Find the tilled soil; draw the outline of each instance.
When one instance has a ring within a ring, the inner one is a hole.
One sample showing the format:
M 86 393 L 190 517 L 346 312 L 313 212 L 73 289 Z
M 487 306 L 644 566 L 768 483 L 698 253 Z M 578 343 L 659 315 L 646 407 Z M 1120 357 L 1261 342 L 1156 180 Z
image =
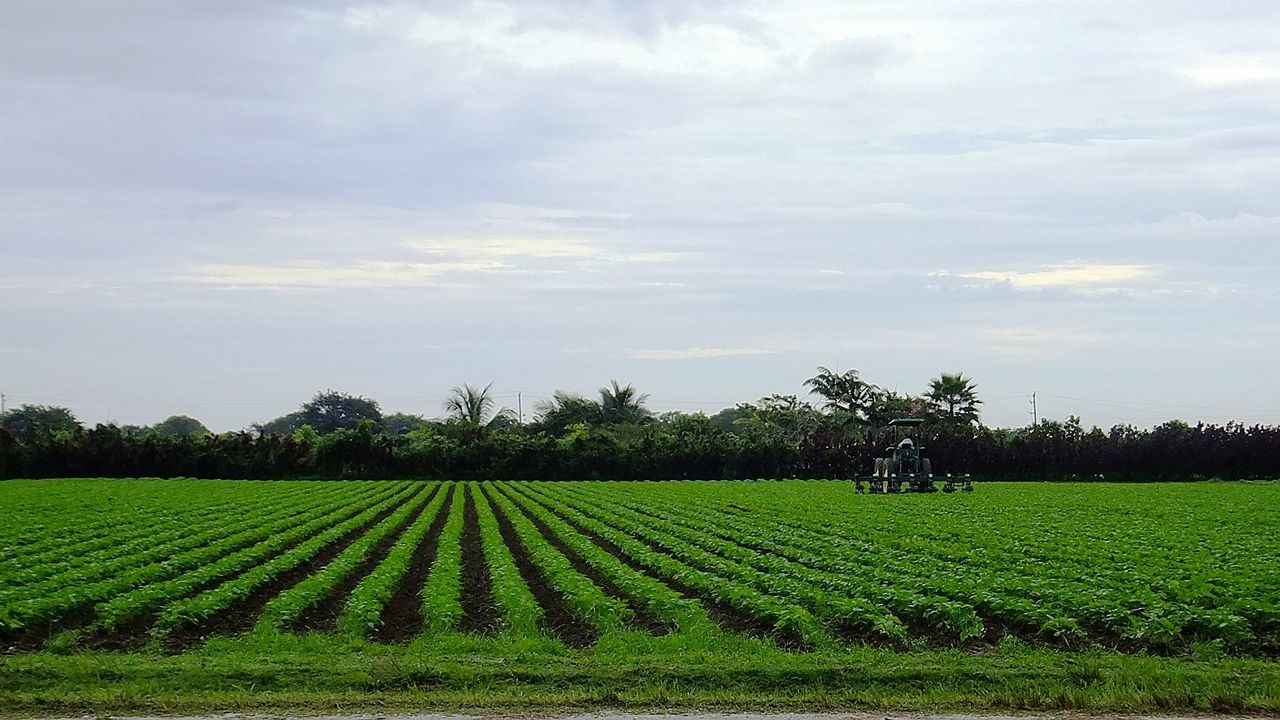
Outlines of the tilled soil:
M 456 486 L 451 486 L 436 517 L 414 552 L 404 577 L 391 599 L 384 608 L 382 614 L 382 624 L 372 633 L 376 641 L 387 643 L 407 642 L 422 632 L 423 620 L 421 609 L 421 591 L 436 557 L 439 540 L 448 516 Z
M 310 576 L 326 565 L 370 529 L 383 521 L 406 503 L 410 502 L 422 492 L 421 487 L 408 497 L 384 509 L 368 521 L 331 542 L 312 558 L 288 570 L 256 589 L 251 594 L 205 622 L 184 628 L 174 633 L 168 642 L 178 650 L 192 642 L 213 635 L 231 635 L 240 633 L 250 628 L 259 616 L 263 607 L 273 598 Z
M 570 547 L 553 532 L 540 518 L 521 508 L 521 512 L 538 530 L 547 541 L 563 555 L 579 573 L 588 578 L 607 594 L 628 605 L 635 614 L 634 623 L 651 635 L 664 635 L 670 632 L 670 628 L 641 605 L 628 598 L 616 585 L 588 563 L 582 556 Z
M 492 581 L 484 553 L 474 495 L 476 491 L 471 487 L 466 492 L 464 510 L 464 522 L 461 540 L 462 559 L 461 578 L 461 602 L 463 613 L 460 624 L 464 631 L 479 634 L 492 634 L 496 629 L 500 620 L 500 612 L 493 597 Z
M 653 568 L 648 567 L 633 558 L 624 550 L 602 536 L 596 534 L 555 509 L 547 508 L 553 514 L 632 569 L 656 578 L 681 595 L 698 601 L 714 621 L 724 629 L 758 638 L 769 638 L 775 635 L 775 629 L 767 622 L 744 613 L 723 602 Z M 656 552 L 666 554 L 661 547 L 643 538 L 632 536 Z
M 390 533 L 373 548 L 367 558 L 354 568 L 348 576 L 324 598 L 312 608 L 301 616 L 295 624 L 294 629 L 300 631 L 316 630 L 321 631 L 330 631 L 334 629 L 339 615 L 348 596 L 387 556 L 400 538 L 419 518 L 440 490 L 440 486 L 436 485 L 431 491 L 427 498 L 412 511 L 398 528 Z
M 10 643 L 15 650 L 28 651 L 40 649 L 52 635 L 71 630 L 75 630 L 89 626 L 99 619 L 94 607 L 98 602 L 91 600 L 68 609 L 52 620 L 38 627 L 21 632 Z M 101 650 L 127 650 L 142 646 L 147 640 L 147 633 L 154 624 L 158 613 L 153 610 L 142 614 L 113 630 L 89 633 L 77 639 L 77 644 L 82 647 Z M 234 570 L 218 575 L 167 601 L 188 599 L 216 586 L 239 574 L 243 570 Z M 342 522 L 365 510 L 367 506 L 353 510 L 339 517 L 334 523 Z M 260 539 L 248 540 L 227 550 L 235 552 L 261 541 Z M 301 537 L 283 548 L 280 552 L 286 552 L 307 539 Z M 377 503 L 370 501 L 369 506 Z
M 527 551 L 510 521 L 499 507 L 490 499 L 490 504 L 498 524 L 499 530 L 511 553 L 516 566 L 522 577 L 543 610 L 544 628 L 561 639 L 567 646 L 579 648 L 589 647 L 598 640 L 598 630 L 576 617 L 531 560 Z M 485 495 L 490 491 L 486 488 Z

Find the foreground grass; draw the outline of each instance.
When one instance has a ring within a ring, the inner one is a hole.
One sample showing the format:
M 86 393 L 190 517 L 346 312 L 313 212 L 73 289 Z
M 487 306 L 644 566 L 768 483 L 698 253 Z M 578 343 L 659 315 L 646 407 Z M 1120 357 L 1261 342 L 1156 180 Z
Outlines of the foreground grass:
M 573 651 L 547 639 L 478 639 L 457 634 L 423 638 L 407 646 L 390 647 L 326 636 L 255 635 L 213 641 L 203 647 L 172 656 L 155 647 L 128 654 L 52 650 L 0 658 L 0 711 L 6 714 L 268 712 L 565 710 L 604 707 L 635 710 L 673 708 L 830 710 L 835 709 L 1273 713 L 1280 710 L 1280 665 L 1271 660 L 1225 658 L 1207 649 L 1196 657 L 1167 658 L 1105 653 L 1065 653 L 1008 642 L 981 654 L 947 650 L 893 651 L 866 647 L 792 654 L 763 641 L 717 633 L 702 637 L 682 633 L 660 638 L 616 631 L 591 650 Z

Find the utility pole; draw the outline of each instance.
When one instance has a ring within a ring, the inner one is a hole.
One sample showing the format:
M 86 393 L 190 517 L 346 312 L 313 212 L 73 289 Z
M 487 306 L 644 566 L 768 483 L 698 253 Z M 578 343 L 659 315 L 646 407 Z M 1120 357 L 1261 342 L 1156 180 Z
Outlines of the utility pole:
M 523 394 L 519 390 L 517 394 L 518 406 L 518 410 L 519 424 L 523 425 L 522 395 Z
M 1033 391 L 1030 402 L 1031 404 L 1033 416 L 1033 427 L 1038 426 L 1038 414 L 1036 392 Z
M 6 395 L 2 392 L 0 392 L 0 415 L 2 415 L 5 411 Z

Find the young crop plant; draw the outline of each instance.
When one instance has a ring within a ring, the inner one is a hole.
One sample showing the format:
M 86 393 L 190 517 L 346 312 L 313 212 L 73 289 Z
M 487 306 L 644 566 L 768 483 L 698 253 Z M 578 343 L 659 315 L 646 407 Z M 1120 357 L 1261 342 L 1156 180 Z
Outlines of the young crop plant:
M 49 571 L 37 571 L 45 579 L 21 585 L 13 584 L 0 591 L 0 606 L 13 600 L 51 594 L 62 588 L 84 586 L 99 579 L 112 577 L 133 568 L 154 564 L 167 564 L 174 555 L 193 548 L 197 550 L 225 533 L 223 518 L 213 518 L 203 527 L 174 527 L 166 532 L 158 531 L 127 543 L 118 543 L 110 549 L 99 553 L 87 562 L 71 555 L 65 555 L 57 560 Z M 288 500 L 260 509 L 269 513 L 277 511 L 283 515 L 289 506 Z
M 503 632 L 520 637 L 531 637 L 539 634 L 539 627 L 545 615 L 532 592 L 524 581 L 507 545 L 501 534 L 489 500 L 481 491 L 475 495 L 475 504 L 486 563 L 492 579 L 494 598 L 499 607 Z
M 461 602 L 461 573 L 462 553 L 460 541 L 464 522 L 463 509 L 468 485 L 459 485 L 448 510 L 448 518 L 439 539 L 436 556 L 426 583 L 421 593 L 421 609 L 425 631 L 439 633 L 456 629 L 463 614 Z
M 545 539 L 534 525 L 503 494 L 494 492 L 489 494 L 496 507 L 513 527 L 532 561 L 575 614 L 601 631 L 624 629 L 634 618 L 634 612 L 620 601 L 608 595 L 597 585 L 574 569 L 571 563 Z
M 80 527 L 56 527 L 45 542 L 31 545 L 25 553 L 0 560 L 0 586 L 14 588 L 33 584 L 87 566 L 96 566 L 121 556 L 121 549 L 130 546 L 138 540 L 155 539 L 169 534 L 220 522 L 229 515 L 236 515 L 243 511 L 252 512 L 257 508 L 276 501 L 277 497 L 267 497 L 253 502 L 237 499 L 207 506 L 194 507 L 185 512 L 164 513 L 154 509 L 131 515 L 112 513 L 112 519 L 101 524 L 90 524 L 90 531 Z M 304 494 L 300 488 L 290 493 L 281 493 L 278 499 L 293 502 Z
M 565 501 L 562 494 L 539 492 L 539 496 L 556 512 L 617 547 L 634 561 L 658 575 L 688 588 L 710 601 L 722 604 L 756 620 L 787 638 L 793 638 L 803 645 L 828 647 L 833 641 L 820 622 L 805 609 L 784 599 L 763 593 L 729 575 L 716 575 L 693 566 L 681 558 L 680 543 L 674 543 L 675 549 L 665 548 L 660 553 L 638 538 L 643 537 L 640 524 L 633 524 L 623 520 L 614 524 L 606 523 L 606 519 Z
M 56 487 L 75 488 L 77 494 L 62 498 L 49 481 L 41 481 L 38 502 L 27 503 L 7 514 L 5 530 L 13 529 L 17 534 L 6 538 L 6 533 L 0 531 L 0 567 L 30 568 L 51 559 L 80 558 L 92 551 L 126 542 L 145 534 L 188 524 L 205 516 L 271 500 L 287 492 L 298 493 L 304 490 L 294 485 L 284 491 L 273 483 L 258 483 L 259 487 L 232 482 L 206 481 L 171 483 L 131 480 L 66 480 Z M 110 507 L 102 507 L 102 496 L 109 493 Z M 31 510 L 54 509 L 33 516 Z
M 666 532 L 729 560 L 749 566 L 773 579 L 777 588 L 786 580 L 794 580 L 789 586 L 802 597 L 817 597 L 814 593 L 830 593 L 839 600 L 813 602 L 826 604 L 829 610 L 820 610 L 821 605 L 808 605 L 821 615 L 833 610 L 844 624 L 852 623 L 852 629 L 864 631 L 874 628 L 878 608 L 885 608 L 916 625 L 929 628 L 933 632 L 962 641 L 980 636 L 985 627 L 971 605 L 944 597 L 866 581 L 856 576 L 859 568 L 847 568 L 845 572 L 834 573 L 818 569 L 778 552 L 760 552 L 763 543 L 768 543 L 767 535 L 759 531 L 737 533 L 717 525 L 710 513 L 683 518 L 683 522 L 671 522 L 669 516 L 663 518 L 662 527 Z M 638 519 L 655 519 L 648 508 L 643 512 L 619 503 L 605 503 L 620 512 L 627 513 Z M 872 555 L 864 559 L 862 566 L 874 566 L 880 559 Z M 762 538 L 751 541 L 755 548 L 743 546 L 744 538 Z M 849 603 L 860 605 L 860 610 Z
M 405 526 L 416 511 L 428 501 L 434 488 L 433 484 L 423 486 L 416 496 L 370 530 L 319 571 L 268 602 L 258 622 L 258 628 L 266 630 L 282 630 L 294 624 L 299 618 L 337 588 L 374 550 L 382 542 L 394 539 Z
M 791 599 L 810 613 L 833 622 L 843 631 L 876 634 L 887 637 L 901 637 L 905 631 L 897 618 L 869 602 L 829 592 L 784 574 L 767 572 L 746 562 L 713 553 L 699 546 L 702 538 L 686 537 L 656 529 L 653 518 L 616 512 L 600 504 L 579 506 L 583 511 L 658 547 L 683 562 L 727 580 L 734 580 L 775 598 Z M 776 622 L 778 629 L 803 637 L 808 636 L 829 640 L 826 633 L 816 627 L 806 626 L 812 617 L 789 610 L 780 614 Z M 731 604 L 739 603 L 737 592 L 718 587 L 713 590 L 716 599 Z
M 116 574 L 97 581 L 35 596 L 25 601 L 5 605 L 4 617 L 0 618 L 6 632 L 17 632 L 32 625 L 52 622 L 75 610 L 97 602 L 108 601 L 110 606 L 99 608 L 99 626 L 113 626 L 140 614 L 149 608 L 142 599 L 158 597 L 149 589 L 155 587 L 154 583 L 176 576 L 176 582 L 181 583 L 207 568 L 210 561 L 240 547 L 272 534 L 273 530 L 283 528 L 297 521 L 296 511 L 292 514 L 282 509 L 278 525 L 261 526 L 252 518 L 242 519 L 238 525 L 218 530 L 214 535 L 230 532 L 230 536 L 195 548 L 161 562 L 155 562 L 136 567 L 117 570 Z M 169 586 L 160 583 L 165 589 L 160 597 L 173 597 L 168 594 Z M 197 539 L 208 540 L 204 536 L 196 535 Z
M 382 620 L 384 609 L 395 594 L 406 574 L 415 554 L 423 544 L 439 514 L 447 511 L 445 505 L 455 494 L 456 485 L 450 484 L 438 490 L 413 525 L 402 534 L 384 560 L 352 591 L 337 621 L 339 631 L 352 636 L 367 637 L 377 628 Z
M 408 497 L 417 491 L 418 487 L 401 485 L 401 490 L 394 496 L 327 530 L 260 565 L 253 567 L 234 579 L 194 597 L 171 604 L 161 612 L 155 629 L 161 634 L 171 633 L 185 627 L 205 622 L 235 603 L 246 599 L 256 590 L 281 575 L 306 562 L 331 544 L 349 534 L 360 530 L 377 519 L 379 515 L 390 511 L 407 501 Z
M 166 581 L 150 582 L 145 575 L 123 575 L 113 579 L 113 587 L 133 589 L 111 597 L 96 607 L 97 620 L 91 630 L 113 630 L 169 603 L 190 597 L 196 591 L 258 565 L 295 545 L 386 501 L 402 491 L 401 485 L 382 489 L 371 497 L 351 497 L 292 514 L 264 525 L 259 518 L 246 517 L 230 530 L 240 530 L 224 542 L 213 543 L 168 569 L 187 569 Z
M 628 599 L 668 626 L 686 632 L 705 632 L 714 626 L 700 603 L 682 596 L 658 580 L 631 568 L 564 522 L 531 494 L 525 492 L 527 486 L 502 483 L 497 486 L 522 508 L 545 524 L 556 537 L 580 556 L 588 564 L 622 591 Z

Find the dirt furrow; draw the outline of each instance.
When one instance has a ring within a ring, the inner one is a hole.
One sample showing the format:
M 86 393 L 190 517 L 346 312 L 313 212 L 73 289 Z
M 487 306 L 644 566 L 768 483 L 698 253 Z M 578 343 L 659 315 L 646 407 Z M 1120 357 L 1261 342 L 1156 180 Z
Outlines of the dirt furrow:
M 560 552 L 580 574 L 584 575 L 609 595 L 628 605 L 635 614 L 634 623 L 651 635 L 664 635 L 669 633 L 671 629 L 640 604 L 627 597 L 620 588 L 588 563 L 581 555 L 570 547 L 551 530 L 544 521 L 512 501 L 540 532 L 547 542 Z
M 440 509 L 432 524 L 414 552 L 408 568 L 395 593 L 382 611 L 382 623 L 373 632 L 373 640 L 385 643 L 396 643 L 407 642 L 422 632 L 423 624 L 421 592 L 436 556 L 440 536 L 447 521 L 456 485 L 451 485 Z
M 767 620 L 748 615 L 704 592 L 685 584 L 678 579 L 646 565 L 634 558 L 621 548 L 606 538 L 593 532 L 555 508 L 547 507 L 551 512 L 578 532 L 634 570 L 652 576 L 685 597 L 697 600 L 717 624 L 727 630 L 760 638 L 775 637 L 775 630 Z M 631 537 L 645 545 L 651 550 L 666 555 L 670 555 L 662 546 L 644 537 L 631 535 Z
M 496 503 L 488 499 L 502 536 L 512 555 L 516 566 L 525 582 L 542 608 L 544 629 L 560 638 L 567 646 L 580 648 L 592 646 L 598 639 L 598 631 L 588 623 L 574 615 L 561 597 L 534 564 L 510 521 Z M 487 496 L 490 491 L 486 488 L 483 494 Z
M 499 612 L 492 591 L 492 581 L 483 551 L 483 546 L 479 528 L 479 520 L 474 498 L 475 490 L 469 487 L 465 497 L 464 522 L 461 540 L 462 559 L 461 594 L 460 598 L 463 611 L 461 626 L 464 631 L 479 634 L 492 634 L 498 626 Z
M 390 533 L 377 544 L 363 561 L 353 569 L 351 573 L 323 599 L 300 617 L 292 628 L 297 631 L 332 631 L 347 598 L 354 588 L 385 559 L 401 536 L 417 521 L 440 489 L 438 484 L 423 501 L 410 514 L 397 529 Z
M 331 542 L 310 559 L 280 574 L 208 621 L 180 629 L 173 633 L 169 640 L 170 645 L 184 646 L 196 640 L 215 635 L 235 635 L 250 629 L 260 614 L 262 609 L 270 599 L 290 588 L 325 566 L 370 529 L 383 521 L 406 503 L 411 502 L 421 493 L 420 489 L 403 500 L 395 503 L 381 511 L 373 518 Z
M 154 625 L 161 608 L 155 607 L 114 629 L 97 631 L 77 639 L 77 645 L 90 649 L 120 651 L 135 649 L 145 645 L 149 638 L 149 632 Z M 166 599 L 165 604 L 189 599 L 247 572 L 250 568 L 241 568 L 217 575 L 173 597 Z M 62 624 L 59 629 L 71 629 L 87 626 L 98 619 L 91 605 L 84 612 L 84 620 L 76 624 Z M 263 559 L 261 563 L 269 562 L 276 557 L 290 551 L 307 540 L 309 537 L 300 537 L 285 545 L 268 557 Z M 348 520 L 376 503 L 371 501 L 367 506 L 356 507 L 333 520 L 336 525 Z M 235 548 L 236 552 L 255 543 L 248 542 Z

